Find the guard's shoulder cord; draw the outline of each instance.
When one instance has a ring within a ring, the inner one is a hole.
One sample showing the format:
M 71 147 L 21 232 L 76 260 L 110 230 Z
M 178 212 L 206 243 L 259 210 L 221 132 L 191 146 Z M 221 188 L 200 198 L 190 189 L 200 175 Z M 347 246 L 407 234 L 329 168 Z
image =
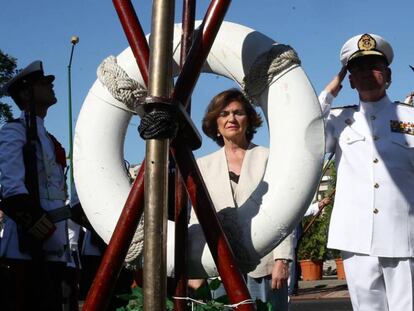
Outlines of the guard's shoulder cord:
M 48 135 L 52 141 L 53 142 L 56 160 L 56 164 L 57 163 L 62 166 L 62 167 L 64 171 L 67 165 L 66 160 L 66 154 L 65 150 L 62 145 L 56 138 L 55 136 L 48 132 L 47 133 Z

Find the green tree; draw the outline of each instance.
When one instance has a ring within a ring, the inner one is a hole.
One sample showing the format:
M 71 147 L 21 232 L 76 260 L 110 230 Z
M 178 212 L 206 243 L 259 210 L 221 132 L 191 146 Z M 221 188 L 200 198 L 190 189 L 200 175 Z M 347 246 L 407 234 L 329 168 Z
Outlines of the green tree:
M 3 86 L 10 80 L 13 75 L 17 72 L 16 67 L 16 59 L 13 57 L 6 54 L 0 49 L 0 89 L 2 90 Z M 0 125 L 9 120 L 13 118 L 12 108 L 9 104 L 5 103 L 2 99 L 5 95 L 0 91 Z
M 335 167 L 335 162 L 332 162 L 331 166 L 329 168 L 327 173 L 331 177 L 330 181 L 328 185 L 328 196 L 332 195 L 333 194 L 334 196 L 336 189 L 336 183 L 337 175 Z M 327 255 L 327 259 L 336 259 L 341 257 L 341 253 L 339 250 L 335 249 L 328 249 Z M 333 208 L 333 202 L 328 206 L 327 206 L 325 211 L 328 219 L 329 222 L 330 220 Z M 329 231 L 329 227 L 328 225 L 328 229 Z
M 321 260 L 337 258 L 339 255 L 339 251 L 327 248 L 327 240 L 328 236 L 330 219 L 334 202 L 331 203 L 325 207 L 323 211 L 314 221 L 307 232 L 302 236 L 299 242 L 298 255 L 299 260 L 311 259 L 312 260 Z M 329 166 L 325 175 L 330 177 L 328 185 L 328 190 L 324 197 L 332 197 L 333 201 L 336 184 L 336 176 L 335 163 L 333 160 L 329 165 Z M 306 228 L 314 216 L 307 216 L 302 222 L 303 228 Z

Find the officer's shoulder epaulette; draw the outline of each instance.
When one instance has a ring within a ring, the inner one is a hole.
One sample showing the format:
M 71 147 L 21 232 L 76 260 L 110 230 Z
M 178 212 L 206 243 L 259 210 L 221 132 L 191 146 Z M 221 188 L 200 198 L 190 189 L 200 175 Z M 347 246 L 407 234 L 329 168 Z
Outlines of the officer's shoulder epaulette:
M 406 103 L 398 101 L 394 101 L 394 104 L 401 105 L 409 107 L 414 108 L 414 106 L 411 104 Z
M 346 106 L 342 106 L 332 107 L 331 110 L 340 109 L 358 109 L 359 105 L 348 105 Z

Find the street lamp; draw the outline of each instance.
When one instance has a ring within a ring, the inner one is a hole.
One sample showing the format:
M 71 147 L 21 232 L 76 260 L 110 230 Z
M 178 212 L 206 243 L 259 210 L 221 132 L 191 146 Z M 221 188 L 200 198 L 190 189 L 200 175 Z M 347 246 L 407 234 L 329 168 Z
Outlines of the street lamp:
M 71 197 L 72 195 L 74 182 L 73 171 L 73 137 L 72 114 L 72 106 L 71 83 L 71 68 L 74 50 L 75 46 L 79 41 L 79 37 L 77 36 L 72 36 L 71 39 L 71 50 L 70 57 L 68 65 L 68 102 L 69 114 L 68 112 L 69 118 L 69 149 L 70 171 L 70 183 Z

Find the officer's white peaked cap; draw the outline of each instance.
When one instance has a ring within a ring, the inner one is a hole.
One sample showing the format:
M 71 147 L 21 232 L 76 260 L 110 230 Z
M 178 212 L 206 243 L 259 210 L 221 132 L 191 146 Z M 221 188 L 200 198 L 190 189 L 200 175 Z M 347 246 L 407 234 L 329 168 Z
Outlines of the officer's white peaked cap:
M 44 76 L 42 61 L 36 60 L 20 71 L 11 79 L 6 83 L 3 87 L 2 93 L 6 95 L 12 95 L 14 89 L 15 89 L 20 85 L 26 83 L 29 79 L 38 78 L 45 78 L 51 81 L 50 82 L 54 81 L 55 77 L 51 75 Z
M 374 34 L 370 34 L 366 33 L 355 36 L 348 40 L 343 46 L 340 52 L 340 60 L 344 67 L 346 66 L 350 60 L 360 57 L 364 56 L 375 55 L 383 56 L 387 61 L 389 66 L 392 62 L 394 54 L 391 46 L 385 39 L 378 35 Z

